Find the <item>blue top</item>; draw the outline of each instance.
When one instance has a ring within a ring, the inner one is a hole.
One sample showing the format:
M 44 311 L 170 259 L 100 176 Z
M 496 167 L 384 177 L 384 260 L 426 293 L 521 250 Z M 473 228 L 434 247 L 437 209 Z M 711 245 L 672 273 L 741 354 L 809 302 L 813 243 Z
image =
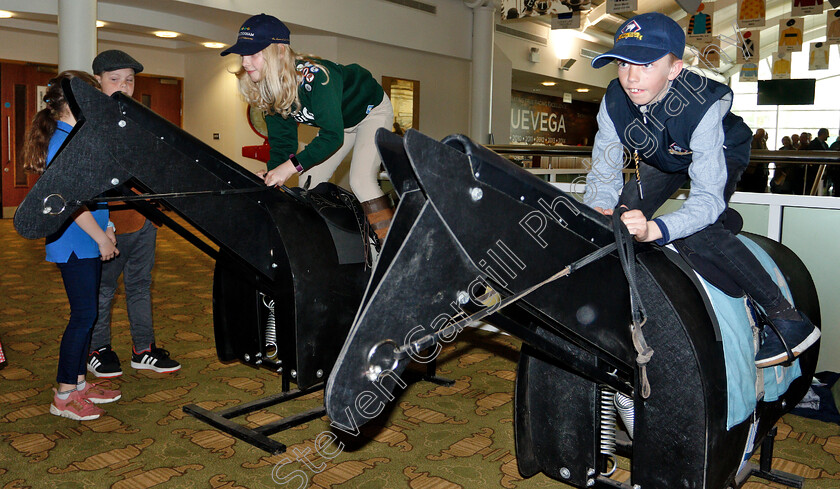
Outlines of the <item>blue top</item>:
M 74 252 L 79 259 L 100 257 L 99 245 L 71 219 L 69 226 L 46 238 L 46 260 L 55 263 L 66 263 L 69 259 Z M 62 121 L 58 121 L 56 129 L 49 142 L 46 160 L 48 166 L 66 139 L 72 129 L 70 125 Z M 90 211 L 104 232 L 107 226 L 109 215 L 107 207 Z

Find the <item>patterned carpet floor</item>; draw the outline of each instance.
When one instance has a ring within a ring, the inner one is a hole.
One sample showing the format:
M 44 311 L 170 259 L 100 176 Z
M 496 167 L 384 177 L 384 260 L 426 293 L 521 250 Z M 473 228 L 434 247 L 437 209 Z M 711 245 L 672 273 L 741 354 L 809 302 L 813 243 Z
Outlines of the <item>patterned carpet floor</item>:
M 513 437 L 513 390 L 520 341 L 508 336 L 468 329 L 444 349 L 439 359 L 439 374 L 456 381 L 450 388 L 423 382 L 413 384 L 355 438 L 338 450 L 337 445 L 315 447 L 319 434 L 329 430 L 329 419 L 320 418 L 272 437 L 288 445 L 286 454 L 272 456 L 186 415 L 181 408 L 190 403 L 216 410 L 280 392 L 280 381 L 274 374 L 237 363 L 223 364 L 216 357 L 212 325 L 212 260 L 165 227 L 159 231 L 153 293 L 157 342 L 183 364 L 181 371 L 168 375 L 136 371 L 128 365 L 131 346 L 123 293 L 118 290 L 112 330 L 114 348 L 123 361 L 124 375 L 112 382 L 122 390 L 122 400 L 105 406 L 107 415 L 95 421 L 77 422 L 48 414 L 61 335 L 70 311 L 57 268 L 43 261 L 43 240 L 27 241 L 15 234 L 11 220 L 0 220 L 0 336 L 8 361 L 0 371 L 0 488 L 226 488 L 309 487 L 313 488 L 516 489 L 571 487 L 540 475 L 524 480 L 517 470 Z M 780 421 L 774 468 L 804 476 L 807 488 L 840 488 L 840 426 L 788 415 Z M 323 404 L 322 394 L 318 392 L 241 418 L 246 424 L 259 425 Z M 751 489 L 784 487 L 752 478 L 745 487 Z M 619 468 L 614 478 L 627 481 L 630 473 Z

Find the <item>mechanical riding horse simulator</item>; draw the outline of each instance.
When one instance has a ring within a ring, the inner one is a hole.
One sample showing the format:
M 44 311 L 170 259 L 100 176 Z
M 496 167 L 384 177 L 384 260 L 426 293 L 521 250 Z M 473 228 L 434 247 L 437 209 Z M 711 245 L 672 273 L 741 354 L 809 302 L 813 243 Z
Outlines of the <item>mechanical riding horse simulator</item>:
M 619 454 L 629 458 L 632 488 L 722 488 L 739 485 L 751 474 L 794 485 L 798 481 L 770 469 L 773 424 L 804 396 L 817 363 L 818 347 L 812 347 L 797 359 L 801 373 L 775 401 L 758 401 L 749 418 L 727 428 L 727 376 L 718 325 L 695 275 L 674 251 L 647 245 L 636 245 L 605 218 L 554 187 L 460 135 L 438 142 L 412 130 L 402 138 L 382 130 L 376 135 L 380 153 L 399 197 L 397 212 L 373 269 L 368 268 L 367 234 L 357 201 L 338 188 L 270 190 L 254 175 L 121 93 L 109 97 L 76 79 L 63 87 L 78 122 L 65 144 L 15 214 L 15 228 L 26 238 L 45 237 L 59 230 L 82 204 L 110 199 L 132 201 L 145 215 L 158 219 L 216 259 L 213 296 L 214 327 L 219 357 L 278 372 L 283 393 L 213 414 L 192 404 L 184 410 L 224 431 L 275 454 L 286 447 L 267 436 L 323 415 L 321 408 L 248 430 L 230 419 L 325 386 L 325 409 L 335 425 L 360 426 L 381 412 L 411 361 L 432 364 L 442 344 L 454 340 L 464 327 L 481 319 L 523 340 L 515 390 L 515 442 L 518 467 L 525 477 L 540 472 L 574 487 L 631 488 L 608 477 Z M 801 261 L 784 246 L 757 236 L 749 236 L 777 262 L 797 306 L 819 325 L 819 308 L 814 284 Z M 217 250 L 144 201 L 161 201 L 217 246 Z M 619 435 L 615 399 L 630 401 L 632 441 Z M 742 460 L 761 444 L 761 468 L 745 465 Z
M 292 188 L 285 192 L 269 188 L 255 175 L 120 92 L 109 97 L 75 78 L 63 90 L 78 121 L 67 141 L 16 212 L 14 226 L 26 239 L 49 236 L 70 222 L 70 217 L 83 203 L 107 191 L 115 193 L 111 200 L 130 201 L 155 222 L 163 222 L 216 260 L 213 282 L 213 315 L 216 348 L 221 361 L 235 360 L 279 373 L 283 393 L 216 413 L 192 404 L 184 410 L 226 432 L 274 454 L 284 452 L 285 446 L 267 436 L 324 415 L 322 407 L 251 430 L 230 419 L 322 388 L 357 311 L 370 271 L 363 212 L 352 194 L 329 184 L 307 191 Z M 151 198 L 170 208 L 216 245 L 218 250 L 145 201 Z M 156 194 L 139 197 L 132 189 Z M 290 382 L 297 383 L 297 389 L 290 390 Z
M 796 486 L 801 481 L 770 469 L 773 425 L 805 395 L 816 366 L 818 346 L 798 357 L 801 374 L 775 402 L 758 401 L 752 416 L 727 430 L 727 382 L 720 336 L 714 316 L 709 314 L 696 276 L 674 252 L 647 245 L 636 245 L 606 218 L 563 192 L 463 136 L 451 136 L 442 143 L 410 130 L 403 139 L 380 129 L 377 138 L 383 161 L 401 200 L 355 322 L 328 381 L 324 397 L 329 417 L 343 426 L 360 426 L 377 414 L 403 383 L 399 376 L 411 361 L 428 361 L 465 326 L 481 319 L 523 340 L 515 388 L 515 444 L 519 471 L 527 477 L 539 472 L 576 487 L 631 487 L 607 478 L 618 452 L 630 458 L 632 488 L 722 488 L 739 485 L 751 474 Z M 776 261 L 789 285 L 796 305 L 819 325 L 819 309 L 815 287 L 802 262 L 787 248 L 766 238 L 750 237 Z M 632 403 L 633 442 L 616 439 L 616 395 Z M 742 463 L 763 440 L 761 468 Z

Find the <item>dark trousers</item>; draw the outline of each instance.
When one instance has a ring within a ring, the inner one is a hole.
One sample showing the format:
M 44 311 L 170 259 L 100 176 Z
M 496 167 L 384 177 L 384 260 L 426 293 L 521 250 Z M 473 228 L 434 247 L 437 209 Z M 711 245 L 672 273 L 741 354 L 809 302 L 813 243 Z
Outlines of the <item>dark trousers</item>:
M 101 269 L 101 260 L 97 258 L 80 259 L 73 253 L 67 263 L 56 263 L 60 270 L 70 306 L 70 318 L 61 340 L 57 376 L 57 383 L 76 384 L 79 375 L 84 375 L 86 371 L 86 364 L 92 329 L 97 317 L 98 294 Z
M 90 343 L 91 350 L 96 350 L 111 343 L 111 318 L 113 297 L 118 286 L 118 278 L 122 273 L 126 299 L 126 305 L 133 344 L 138 352 L 148 348 L 155 340 L 153 329 L 152 308 L 150 291 L 152 280 L 152 270 L 154 265 L 157 228 L 147 219 L 142 228 L 136 232 L 117 235 L 119 255 L 112 260 L 103 264 L 99 293 L 98 318 L 93 330 L 92 339 Z
M 779 307 L 785 299 L 780 289 L 751 252 L 733 233 L 724 226 L 725 213 L 722 213 L 714 223 L 691 235 L 681 239 L 683 248 L 691 254 L 695 254 L 717 268 L 720 273 L 729 277 L 766 311 L 773 310 Z M 653 215 L 666 200 L 688 180 L 687 173 L 666 173 L 644 163 L 640 163 L 640 174 L 644 199 L 640 199 L 635 175 L 625 186 L 619 200 L 619 205 L 625 205 L 630 209 L 640 209 L 649 221 Z M 743 170 L 743 166 L 727 160 L 727 180 L 724 191 L 724 199 L 727 204 L 733 193 Z

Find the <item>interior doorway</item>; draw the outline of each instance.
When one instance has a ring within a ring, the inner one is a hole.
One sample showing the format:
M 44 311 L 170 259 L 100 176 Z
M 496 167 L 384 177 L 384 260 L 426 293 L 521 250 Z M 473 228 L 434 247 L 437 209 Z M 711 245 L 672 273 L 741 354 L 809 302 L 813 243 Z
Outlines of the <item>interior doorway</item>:
M 17 207 L 37 180 L 37 176 L 26 173 L 23 168 L 23 161 L 17 158 L 23 147 L 24 135 L 36 112 L 44 107 L 41 100 L 46 90 L 46 83 L 57 74 L 57 66 L 11 61 L 1 61 L 0 66 L 0 114 L 2 118 L 0 133 L 2 140 L 2 168 L 0 172 L 0 200 L 2 204 L 0 218 L 12 218 Z M 182 95 L 183 79 L 179 78 L 141 74 L 136 76 L 134 98 L 178 127 L 182 127 Z

